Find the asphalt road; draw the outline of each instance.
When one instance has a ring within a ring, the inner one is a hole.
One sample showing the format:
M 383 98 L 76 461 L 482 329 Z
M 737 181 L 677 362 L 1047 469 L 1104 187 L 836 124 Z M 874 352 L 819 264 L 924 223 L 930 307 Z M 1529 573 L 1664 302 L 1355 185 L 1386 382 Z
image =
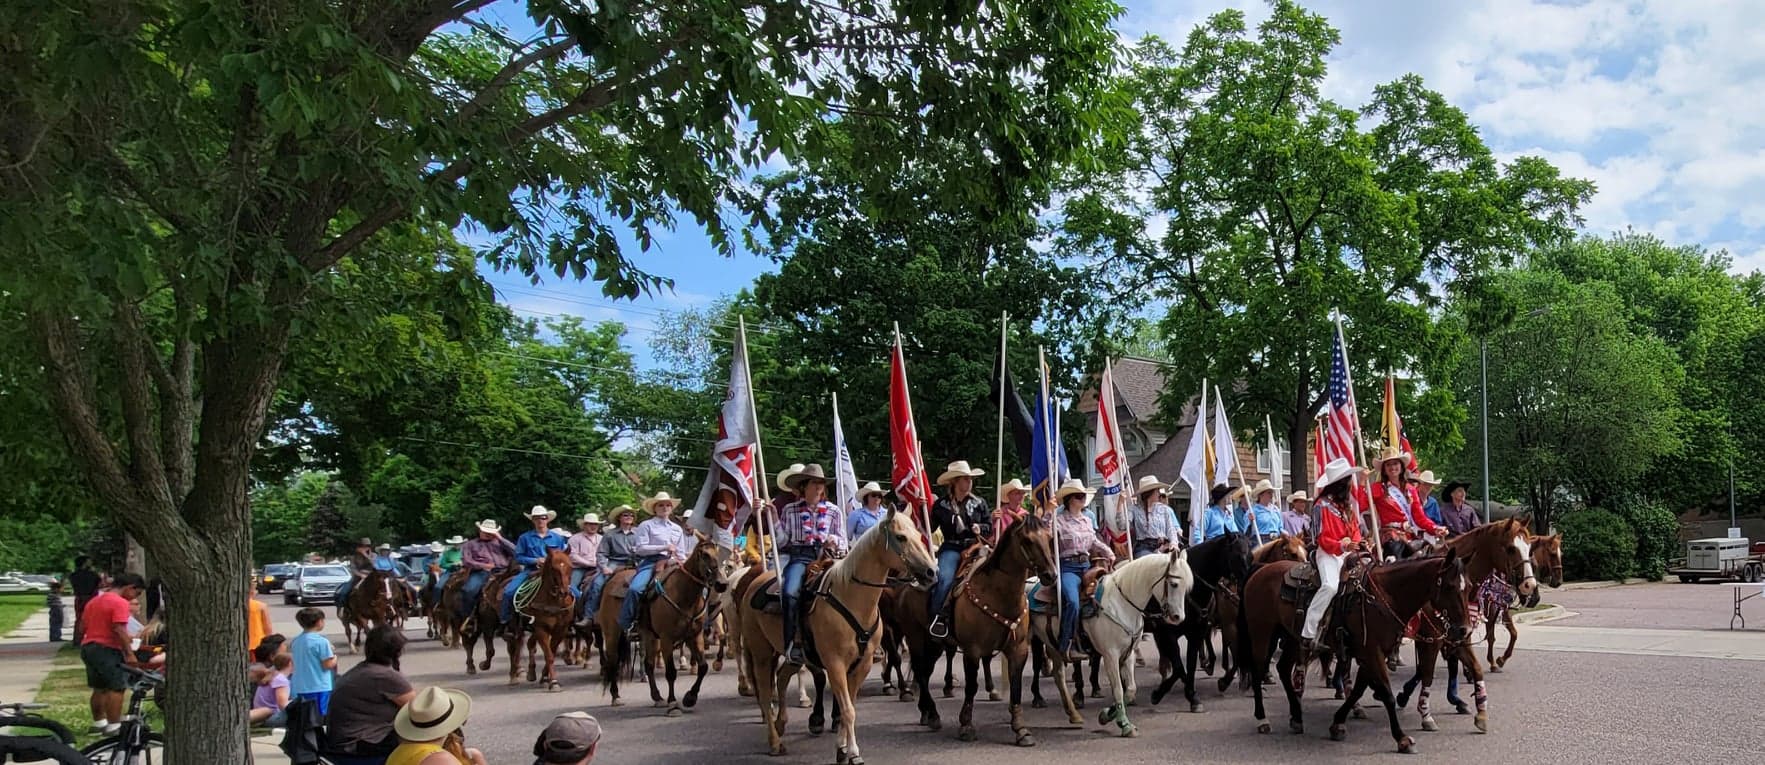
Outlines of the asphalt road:
M 1525 650 L 1525 635 L 1507 673 L 1490 676 L 1491 733 L 1477 734 L 1468 717 L 1454 716 L 1444 700 L 1443 679 L 1434 686 L 1441 732 L 1423 733 L 1413 709 L 1399 714 L 1424 756 L 1493 763 L 1748 761 L 1765 751 L 1765 662 Z M 1025 709 L 1040 744 L 1031 750 L 1013 747 L 1004 703 L 977 700 L 978 743 L 957 742 L 955 724 L 961 699 L 938 699 L 946 728 L 936 733 L 918 727 L 915 706 L 882 696 L 876 668 L 861 698 L 859 740 L 871 763 L 1010 765 L 1025 762 L 1211 762 L 1354 761 L 1397 756 L 1382 713 L 1374 704 L 1369 720 L 1351 720 L 1348 741 L 1336 743 L 1324 736 L 1337 703 L 1315 689 L 1304 702 L 1308 733 L 1287 734 L 1278 687 L 1270 688 L 1276 734 L 1256 735 L 1251 700 L 1234 689 L 1223 697 L 1207 685 L 1201 693 L 1208 712 L 1191 715 L 1179 696 L 1154 709 L 1145 702 L 1155 675 L 1141 669 L 1141 703 L 1131 710 L 1141 736 L 1122 740 L 1095 724 L 1097 704 L 1088 705 L 1086 726 L 1067 726 L 1057 709 Z M 754 700 L 736 695 L 733 664 L 707 678 L 699 708 L 672 720 L 645 703 L 643 688 L 626 690 L 629 707 L 609 708 L 590 670 L 562 668 L 563 691 L 549 694 L 529 684 L 510 688 L 502 651 L 492 671 L 467 678 L 462 651 L 422 638 L 421 622 L 414 622 L 402 669 L 417 685 L 440 684 L 467 690 L 476 700 L 467 738 L 495 763 L 530 763 L 532 740 L 554 714 L 581 709 L 598 716 L 606 731 L 598 763 L 605 765 L 724 762 L 832 763 L 833 736 L 810 737 L 806 729 L 807 710 L 792 709 L 785 757 L 769 759 Z M 1637 595 L 1559 593 L 1585 610 L 1603 614 L 1594 602 L 1623 601 L 1619 610 L 1666 608 L 1719 594 L 1677 590 L 1675 586 L 1623 589 Z M 277 628 L 293 629 L 293 610 L 270 598 Z M 1044 679 L 1044 694 L 1057 706 L 1053 686 Z M 344 653 L 344 668 L 356 661 Z

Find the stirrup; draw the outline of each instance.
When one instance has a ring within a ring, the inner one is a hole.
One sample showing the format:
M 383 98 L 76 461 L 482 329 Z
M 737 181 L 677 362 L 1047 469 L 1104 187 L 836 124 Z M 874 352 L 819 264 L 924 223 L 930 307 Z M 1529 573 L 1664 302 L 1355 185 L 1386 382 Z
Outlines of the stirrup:
M 928 631 L 930 635 L 936 638 L 943 639 L 949 636 L 948 626 L 944 622 L 943 616 L 940 614 L 934 617 L 931 623 L 928 627 Z

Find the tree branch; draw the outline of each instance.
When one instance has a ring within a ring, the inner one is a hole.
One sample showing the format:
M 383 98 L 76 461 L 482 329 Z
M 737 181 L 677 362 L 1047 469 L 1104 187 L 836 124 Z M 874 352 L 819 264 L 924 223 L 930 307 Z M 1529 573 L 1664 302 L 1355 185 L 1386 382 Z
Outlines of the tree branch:
M 501 92 L 520 74 L 529 68 L 545 60 L 555 58 L 569 52 L 578 44 L 574 37 L 567 37 L 557 42 L 540 48 L 524 56 L 509 61 L 491 79 L 467 104 L 463 106 L 455 117 L 456 121 L 463 122 L 470 119 Z
M 107 144 L 101 149 L 105 154 L 105 163 L 113 174 L 132 192 L 139 201 L 171 225 L 184 233 L 194 235 L 200 230 L 194 220 L 167 206 L 147 189 L 124 159 L 118 154 L 113 146 Z
M 167 483 L 155 421 L 151 392 L 148 386 L 149 366 L 147 350 L 149 343 L 142 328 L 143 318 L 138 307 L 129 302 L 118 306 L 115 319 L 118 336 L 116 354 L 119 365 L 118 389 L 130 453 L 129 469 L 138 491 L 151 504 L 162 510 L 177 507 Z M 156 356 L 150 366 L 160 367 Z M 161 368 L 154 375 L 165 376 L 165 371 Z

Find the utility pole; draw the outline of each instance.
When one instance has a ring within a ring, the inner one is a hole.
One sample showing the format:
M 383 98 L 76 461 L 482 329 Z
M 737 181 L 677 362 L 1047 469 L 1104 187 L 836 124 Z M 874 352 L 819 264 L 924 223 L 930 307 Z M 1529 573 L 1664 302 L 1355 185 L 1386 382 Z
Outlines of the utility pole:
M 1490 500 L 1490 482 L 1488 416 L 1487 348 L 1487 334 L 1480 336 L 1481 394 L 1481 429 L 1483 522 L 1487 525 L 1491 521 Z

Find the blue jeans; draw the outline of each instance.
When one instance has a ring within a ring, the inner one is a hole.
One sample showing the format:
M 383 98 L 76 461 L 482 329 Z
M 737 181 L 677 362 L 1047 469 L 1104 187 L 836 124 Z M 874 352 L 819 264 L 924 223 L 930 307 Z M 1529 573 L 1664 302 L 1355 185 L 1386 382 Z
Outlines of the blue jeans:
M 1078 625 L 1079 615 L 1079 592 L 1082 575 L 1090 568 L 1089 561 L 1063 561 L 1060 568 L 1061 590 L 1061 599 L 1059 649 L 1063 652 L 1069 651 Z
M 612 575 L 604 572 L 597 572 L 590 581 L 585 597 L 585 613 L 592 614 L 598 612 L 599 602 L 602 590 Z
M 641 597 L 652 581 L 656 564 L 663 560 L 661 555 L 641 557 L 638 562 L 637 571 L 631 581 L 629 591 L 622 605 L 618 622 L 621 630 L 630 630 L 638 615 L 638 609 Z
M 483 590 L 491 572 L 480 570 L 473 570 L 468 575 L 466 581 L 462 587 L 462 593 L 460 605 L 461 610 L 458 616 L 462 619 L 469 617 L 477 607 Z
M 807 567 L 820 557 L 817 548 L 797 546 L 783 549 L 786 556 L 780 578 L 781 603 L 784 615 L 783 626 L 784 645 L 789 646 L 793 643 L 798 624 L 797 607 Z
M 580 568 L 573 568 L 570 579 L 570 587 L 574 590 L 580 591 L 582 582 L 594 569 Z
M 532 569 L 522 569 L 505 587 L 502 600 L 501 615 L 503 621 L 508 622 L 512 620 L 514 611 L 514 599 L 517 589 L 536 571 Z M 579 592 L 573 584 L 569 589 L 573 598 Z
M 349 580 L 339 586 L 334 595 L 334 605 L 340 608 L 346 605 L 350 594 L 356 582 L 357 577 L 352 576 Z
M 963 552 L 959 549 L 949 548 L 941 548 L 938 553 L 938 576 L 929 596 L 930 615 L 934 618 L 941 614 L 949 593 L 953 586 Z

